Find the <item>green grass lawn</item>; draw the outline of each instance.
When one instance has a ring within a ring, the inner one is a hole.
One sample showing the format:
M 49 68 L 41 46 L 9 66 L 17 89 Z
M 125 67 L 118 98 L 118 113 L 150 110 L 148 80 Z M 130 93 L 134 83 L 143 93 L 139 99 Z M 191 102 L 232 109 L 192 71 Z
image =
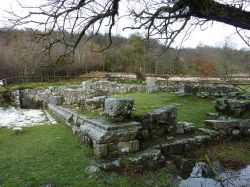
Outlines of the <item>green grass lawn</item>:
M 117 173 L 107 173 L 101 172 L 95 175 L 91 175 L 85 172 L 85 168 L 90 165 L 94 165 L 93 152 L 91 148 L 83 146 L 78 138 L 66 127 L 62 125 L 45 125 L 35 127 L 25 128 L 21 134 L 15 135 L 8 129 L 0 129 L 0 187 L 25 186 L 37 186 L 43 184 L 55 184 L 58 186 L 122 186 L 146 186 L 145 181 L 149 179 L 154 181 L 161 186 L 173 186 L 173 182 L 168 178 L 170 172 L 168 168 L 163 168 L 155 172 L 146 172 L 143 176 L 137 177 L 127 176 Z
M 245 94 L 250 94 L 250 86 L 248 85 L 238 85 L 237 90 L 240 92 L 244 91 L 242 89 L 246 90 L 245 91 Z M 243 93 L 244 95 L 244 92 Z
M 204 119 L 205 120 L 210 118 L 206 115 L 206 112 L 215 112 L 215 110 L 214 105 L 210 99 L 206 99 L 198 98 L 194 96 L 183 97 L 179 97 L 172 93 L 155 93 L 151 94 L 143 93 L 130 93 L 128 94 L 114 95 L 114 97 L 123 98 L 133 98 L 135 102 L 134 106 L 135 110 L 133 113 L 134 115 L 138 115 L 146 113 L 151 112 L 158 108 L 170 105 L 179 104 L 177 111 L 177 121 L 180 121 L 193 122 L 195 126 L 200 127 L 202 127 L 204 123 Z

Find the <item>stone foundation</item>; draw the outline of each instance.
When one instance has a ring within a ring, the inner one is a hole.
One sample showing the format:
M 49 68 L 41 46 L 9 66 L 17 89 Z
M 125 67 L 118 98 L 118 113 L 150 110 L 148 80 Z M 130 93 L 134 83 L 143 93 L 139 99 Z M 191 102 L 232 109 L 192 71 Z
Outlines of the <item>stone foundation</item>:
M 72 111 L 68 109 L 65 109 L 61 107 L 49 104 L 48 108 L 54 116 L 55 116 L 70 127 L 74 133 L 78 134 L 84 142 L 93 146 L 95 155 L 99 158 L 104 158 L 108 156 L 114 156 L 134 152 L 139 150 L 139 141 L 137 140 L 137 136 L 141 127 L 140 123 L 134 121 L 123 123 L 114 123 L 103 120 L 97 120 L 89 119 L 84 116 L 76 114 Z

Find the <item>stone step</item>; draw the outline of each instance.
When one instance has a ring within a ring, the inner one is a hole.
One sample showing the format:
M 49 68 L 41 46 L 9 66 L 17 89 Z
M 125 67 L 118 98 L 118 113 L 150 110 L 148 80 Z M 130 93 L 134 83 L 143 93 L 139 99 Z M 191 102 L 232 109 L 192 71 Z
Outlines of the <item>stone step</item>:
M 215 139 L 208 135 L 197 135 L 189 138 L 176 139 L 170 142 L 165 143 L 154 146 L 155 149 L 157 149 L 161 150 L 163 155 L 166 157 L 168 157 L 172 155 L 184 155 L 199 148 L 203 146 L 207 146 L 209 144 Z
M 219 131 L 212 130 L 203 128 L 198 129 L 204 133 L 203 135 L 194 135 L 190 137 L 183 137 L 181 138 L 175 137 L 170 140 L 166 140 L 166 141 L 157 145 L 152 146 L 142 151 L 136 152 L 138 153 L 131 154 L 126 158 L 125 159 L 130 162 L 129 163 L 129 164 L 138 169 L 154 169 L 162 167 L 164 167 L 167 160 L 171 160 L 177 156 L 183 156 L 186 154 L 196 150 L 201 147 L 210 145 L 210 144 L 218 142 L 221 137 L 221 135 Z
M 241 128 L 250 129 L 250 119 L 227 119 L 229 120 L 225 119 L 227 120 L 205 120 L 205 125 L 206 125 L 215 129 L 229 129 L 236 128 L 240 129 Z

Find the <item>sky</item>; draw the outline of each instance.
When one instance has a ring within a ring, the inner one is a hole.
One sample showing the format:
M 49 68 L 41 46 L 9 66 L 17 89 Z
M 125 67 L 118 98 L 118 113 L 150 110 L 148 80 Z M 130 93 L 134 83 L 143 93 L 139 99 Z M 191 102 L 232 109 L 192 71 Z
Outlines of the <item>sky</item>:
M 198 28 L 192 32 L 191 36 L 182 44 L 182 47 L 190 47 L 194 48 L 199 45 L 206 45 L 213 46 L 217 47 L 222 46 L 226 38 L 230 37 L 230 40 L 233 45 L 235 49 L 249 48 L 235 32 L 235 28 L 231 26 L 221 23 L 217 22 L 213 22 L 213 23 L 209 25 L 210 26 L 203 31 L 202 31 Z M 0 25 L 1 27 L 6 25 L 8 18 L 7 20 L 8 15 L 5 11 L 13 10 L 17 13 L 19 14 L 23 14 L 24 13 L 17 3 L 16 0 L 5 0 L 1 2 L 0 11 Z M 131 34 L 133 33 L 133 31 L 125 30 L 124 32 L 122 28 L 125 26 L 128 26 L 131 21 L 126 18 L 120 20 L 118 25 L 116 26 L 114 30 L 115 34 L 118 34 L 127 37 Z M 44 1 L 40 0 L 21 0 L 21 2 L 27 5 L 31 6 Z M 180 47 L 180 40 L 178 40 L 172 45 L 175 47 Z

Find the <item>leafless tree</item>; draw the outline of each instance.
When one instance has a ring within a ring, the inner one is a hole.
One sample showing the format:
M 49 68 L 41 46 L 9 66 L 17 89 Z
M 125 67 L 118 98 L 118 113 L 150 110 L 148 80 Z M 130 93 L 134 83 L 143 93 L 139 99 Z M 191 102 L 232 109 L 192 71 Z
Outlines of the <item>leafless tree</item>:
M 108 33 L 109 41 L 105 49 L 109 47 L 112 43 L 112 31 L 116 23 L 119 22 L 119 13 L 121 10 L 121 3 L 128 4 L 129 11 L 129 15 L 133 20 L 133 24 L 123 29 L 141 30 L 145 29 L 148 38 L 154 38 L 158 43 L 159 39 L 164 46 L 163 51 L 165 51 L 182 32 L 186 32 L 184 36 L 188 36 L 192 32 L 194 28 L 199 27 L 203 28 L 209 21 L 216 21 L 231 25 L 235 27 L 237 32 L 249 47 L 249 36 L 246 32 L 250 30 L 250 21 L 249 0 L 159 0 L 130 0 L 123 2 L 120 0 L 46 0 L 46 2 L 40 6 L 31 7 L 23 5 L 20 0 L 20 6 L 24 9 L 28 10 L 28 14 L 24 16 L 17 15 L 14 11 L 10 11 L 12 18 L 10 20 L 14 26 L 31 24 L 36 26 L 33 28 L 39 28 L 38 41 L 42 41 L 46 44 L 43 51 L 48 53 L 52 48 L 62 44 L 65 46 L 63 57 L 74 52 L 80 41 L 89 39 L 97 35 L 102 27 L 106 27 Z M 58 33 L 56 36 L 54 33 Z

